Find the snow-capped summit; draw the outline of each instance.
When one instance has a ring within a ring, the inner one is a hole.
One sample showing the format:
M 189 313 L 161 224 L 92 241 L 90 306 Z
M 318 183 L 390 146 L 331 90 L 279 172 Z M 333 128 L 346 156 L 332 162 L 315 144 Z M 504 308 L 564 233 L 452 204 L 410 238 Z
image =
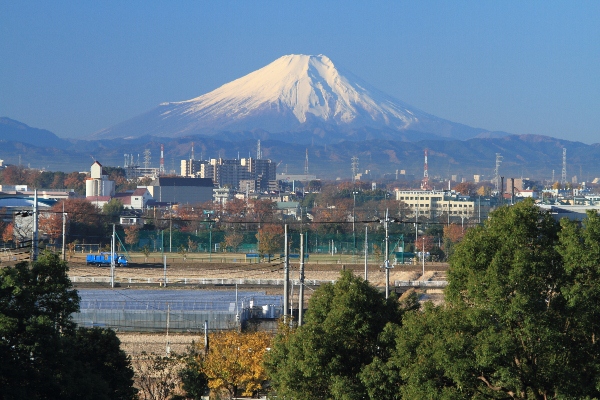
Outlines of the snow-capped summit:
M 262 68 L 198 97 L 184 101 L 163 103 L 153 110 L 93 135 L 104 138 L 149 135 L 174 137 L 196 134 L 212 134 L 228 131 L 234 132 L 259 130 L 274 133 L 310 131 L 317 127 L 329 131 L 347 131 L 372 128 L 388 131 L 417 131 L 439 137 L 458 138 L 474 137 L 482 131 L 435 117 L 399 101 L 372 87 L 352 74 L 337 68 L 329 58 L 323 55 L 285 55 Z

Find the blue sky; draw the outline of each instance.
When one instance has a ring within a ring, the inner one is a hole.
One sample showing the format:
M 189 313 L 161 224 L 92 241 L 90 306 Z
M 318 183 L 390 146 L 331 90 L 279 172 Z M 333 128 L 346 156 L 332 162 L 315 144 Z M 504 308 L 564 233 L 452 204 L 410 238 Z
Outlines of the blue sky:
M 468 125 L 518 134 L 538 134 L 591 143 L 600 142 L 600 1 L 555 2 L 529 1 L 236 1 L 0 1 L 0 114 L 35 127 L 48 129 L 63 137 L 82 137 L 147 111 L 162 102 L 191 99 L 255 70 L 286 54 L 325 54 L 335 63 L 389 94 L 434 115 Z

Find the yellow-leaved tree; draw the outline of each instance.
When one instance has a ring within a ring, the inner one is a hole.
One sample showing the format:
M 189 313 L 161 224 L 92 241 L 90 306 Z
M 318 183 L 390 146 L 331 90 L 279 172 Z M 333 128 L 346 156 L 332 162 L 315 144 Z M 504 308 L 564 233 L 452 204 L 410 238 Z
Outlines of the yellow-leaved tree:
M 264 382 L 267 378 L 263 365 L 263 358 L 271 343 L 272 335 L 266 332 L 252 332 L 242 333 L 235 331 L 224 331 L 215 333 L 209 335 L 210 348 L 200 365 L 200 369 L 208 379 L 208 387 L 215 393 L 225 392 L 232 398 L 242 395 L 251 396 L 261 389 Z

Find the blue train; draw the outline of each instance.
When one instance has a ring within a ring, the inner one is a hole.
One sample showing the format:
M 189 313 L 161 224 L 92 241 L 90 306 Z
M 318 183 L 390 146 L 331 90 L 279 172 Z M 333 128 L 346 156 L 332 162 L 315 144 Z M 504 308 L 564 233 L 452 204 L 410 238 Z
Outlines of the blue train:
M 103 252 L 99 254 L 88 254 L 86 257 L 86 265 L 97 265 L 99 266 L 104 265 L 111 265 L 111 252 Z M 128 262 L 125 256 L 115 253 L 115 266 L 127 266 Z

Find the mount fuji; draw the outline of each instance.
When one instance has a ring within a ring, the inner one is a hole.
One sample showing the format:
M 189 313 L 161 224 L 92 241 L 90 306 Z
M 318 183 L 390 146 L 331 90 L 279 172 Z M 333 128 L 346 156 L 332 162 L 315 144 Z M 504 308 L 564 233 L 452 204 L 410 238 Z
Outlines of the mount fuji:
M 130 138 L 148 135 L 162 137 L 179 137 L 196 135 L 213 136 L 220 138 L 267 138 L 285 141 L 304 142 L 317 140 L 321 143 L 377 139 L 409 141 L 428 139 L 455 139 L 462 140 L 478 137 L 490 137 L 505 136 L 505 132 L 493 132 L 456 123 L 431 115 L 394 98 L 371 86 L 351 73 L 336 67 L 330 59 L 323 55 L 285 55 L 262 68 L 198 97 L 184 101 L 162 103 L 157 107 L 145 113 L 91 135 L 92 139 Z

